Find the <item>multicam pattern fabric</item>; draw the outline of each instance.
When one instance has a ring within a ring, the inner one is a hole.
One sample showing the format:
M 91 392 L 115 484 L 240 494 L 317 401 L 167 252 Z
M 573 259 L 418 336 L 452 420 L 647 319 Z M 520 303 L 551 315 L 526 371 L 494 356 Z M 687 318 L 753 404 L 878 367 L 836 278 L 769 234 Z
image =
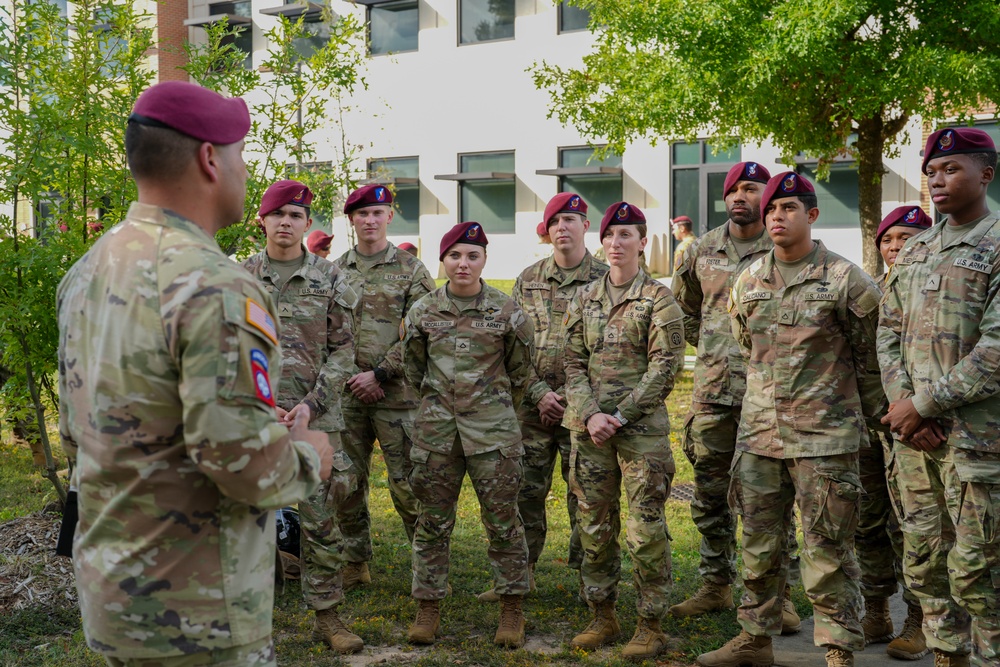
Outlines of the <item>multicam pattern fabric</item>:
M 509 296 L 482 282 L 482 291 L 474 302 L 460 309 L 448 295 L 445 285 L 419 300 L 407 314 L 405 332 L 405 371 L 407 380 L 421 393 L 413 437 L 414 444 L 429 451 L 450 453 L 457 432 L 466 455 L 488 452 L 515 444 L 518 456 L 523 452 L 516 410 L 523 398 L 531 375 L 533 333 L 531 321 Z
M 310 445 L 293 441 L 275 419 L 270 377 L 280 366 L 275 307 L 259 284 L 222 254 L 214 240 L 193 223 L 154 206 L 133 203 L 125 220 L 107 232 L 67 274 L 58 291 L 60 335 L 60 433 L 65 450 L 76 463 L 81 518 L 74 545 L 74 564 L 88 646 L 114 658 L 160 658 L 233 648 L 265 640 L 271 635 L 275 546 L 273 509 L 307 498 L 319 485 L 318 458 Z
M 352 311 L 359 298 L 334 264 L 316 255 L 307 252 L 303 265 L 279 288 L 280 278 L 271 266 L 265 250 L 242 262 L 245 269 L 260 281 L 276 301 L 281 324 L 282 364 L 277 404 L 288 411 L 300 403 L 306 403 L 314 414 L 309 428 L 327 432 L 344 430 L 341 409 L 341 394 L 354 366 Z
M 747 385 L 736 448 L 777 459 L 852 453 L 869 444 L 867 426 L 885 410 L 878 376 L 871 372 L 875 364 L 875 339 L 880 291 L 874 281 L 855 265 L 825 248 L 819 241 L 811 259 L 787 287 L 781 280 L 772 252 L 758 260 L 737 278 L 730 299 L 733 333 L 747 360 Z

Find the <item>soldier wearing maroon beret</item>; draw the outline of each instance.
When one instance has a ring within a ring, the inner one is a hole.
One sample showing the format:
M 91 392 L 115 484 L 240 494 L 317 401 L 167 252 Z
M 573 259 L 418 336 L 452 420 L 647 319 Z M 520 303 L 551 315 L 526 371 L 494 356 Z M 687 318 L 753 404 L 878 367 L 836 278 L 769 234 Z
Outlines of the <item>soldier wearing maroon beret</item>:
M 694 241 L 696 237 L 693 230 L 693 222 L 687 215 L 681 215 L 671 220 L 671 228 L 673 236 L 677 243 L 674 252 L 674 270 L 676 271 L 680 264 L 684 253 L 687 249 Z
M 996 172 L 997 148 L 988 134 L 975 127 L 945 127 L 928 136 L 922 164 L 932 203 L 945 219 L 912 237 L 899 252 L 887 277 L 879 330 L 879 359 L 890 408 L 883 421 L 891 428 L 902 514 L 904 572 L 920 602 L 927 646 L 934 650 L 935 665 L 1000 665 L 1000 598 L 997 575 L 1000 570 L 1000 530 L 996 529 L 1000 508 L 1000 392 L 996 383 L 1000 373 L 1000 216 L 989 208 L 987 192 Z
M 324 231 L 318 229 L 309 233 L 306 239 L 306 245 L 309 251 L 325 259 L 329 256 L 331 249 L 331 245 L 334 235 L 325 233 Z
M 369 499 L 371 462 L 377 442 L 384 460 L 390 496 L 408 537 L 412 538 L 419 507 L 408 481 L 412 426 L 418 399 L 415 392 L 404 380 L 400 326 L 413 304 L 436 286 L 429 272 L 416 255 L 402 251 L 386 238 L 394 217 L 392 192 L 383 184 L 368 184 L 350 193 L 343 207 L 356 239 L 356 245 L 334 261 L 360 298 L 355 308 L 355 351 L 343 396 L 343 406 L 346 428 L 342 437 L 347 453 L 358 468 L 358 486 L 338 508 L 338 519 L 345 543 L 343 551 L 345 590 L 373 582 L 369 564 L 373 556 Z
M 242 149 L 251 120 L 245 103 L 187 82 L 165 82 L 150 87 L 137 98 L 125 132 L 125 149 L 138 194 L 125 219 L 103 237 L 69 270 L 58 291 L 60 338 L 60 437 L 73 465 L 74 484 L 79 490 L 79 527 L 72 553 L 86 642 L 111 665 L 276 664 L 271 634 L 276 544 L 273 509 L 305 500 L 329 474 L 333 456 L 325 434 L 309 431 L 310 411 L 280 424 L 275 413 L 275 384 L 280 362 L 278 312 L 267 290 L 222 253 L 213 237 L 220 229 L 242 219 L 247 175 Z
M 531 377 L 532 322 L 510 297 L 480 280 L 486 261 L 487 234 L 478 222 L 463 222 L 455 226 L 442 237 L 439 254 L 449 281 L 419 300 L 407 314 L 405 326 L 405 372 L 411 386 L 420 390 L 420 400 L 413 431 L 410 485 L 421 505 L 413 540 L 413 596 L 420 606 L 407 635 L 412 643 L 434 643 L 440 624 L 440 602 L 448 592 L 449 542 L 463 480 L 467 472 L 482 507 L 481 515 L 489 542 L 488 554 L 501 613 L 494 643 L 515 649 L 525 642 L 525 623 L 521 600 L 529 592 L 528 553 L 517 501 L 522 475 L 522 437 L 516 413 Z

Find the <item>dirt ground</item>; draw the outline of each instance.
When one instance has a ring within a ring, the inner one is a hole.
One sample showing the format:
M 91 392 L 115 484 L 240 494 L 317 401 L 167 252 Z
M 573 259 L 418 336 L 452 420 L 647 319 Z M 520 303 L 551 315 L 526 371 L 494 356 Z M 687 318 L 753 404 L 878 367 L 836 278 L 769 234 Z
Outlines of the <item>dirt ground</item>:
M 78 604 L 71 561 L 54 553 L 61 520 L 60 515 L 43 512 L 14 519 L 0 525 L 0 615 L 29 607 L 52 607 Z

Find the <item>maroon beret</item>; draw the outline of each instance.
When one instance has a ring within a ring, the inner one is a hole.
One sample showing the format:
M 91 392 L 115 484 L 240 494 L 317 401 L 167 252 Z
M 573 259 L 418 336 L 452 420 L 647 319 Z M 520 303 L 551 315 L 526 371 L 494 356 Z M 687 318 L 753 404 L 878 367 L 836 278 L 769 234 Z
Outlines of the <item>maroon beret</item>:
M 881 238 L 891 227 L 898 226 L 912 227 L 914 232 L 931 227 L 933 223 L 931 219 L 923 210 L 920 206 L 912 205 L 905 205 L 896 208 L 887 215 L 879 225 L 875 239 L 876 247 L 880 246 Z
M 315 253 L 320 250 L 328 250 L 334 237 L 332 234 L 328 234 L 321 230 L 314 230 L 307 236 L 306 245 L 310 252 Z
M 442 261 L 447 251 L 455 244 L 462 243 L 482 246 L 485 248 L 488 243 L 485 231 L 479 222 L 463 222 L 456 225 L 443 236 L 441 241 L 439 261 Z
M 806 194 L 815 194 L 815 190 L 811 182 L 804 177 L 792 171 L 786 171 L 773 177 L 768 181 L 761 198 L 761 211 L 763 215 L 772 200 L 798 196 Z
M 585 217 L 588 209 L 587 205 L 580 196 L 574 193 L 567 192 L 558 194 L 549 201 L 544 210 L 542 223 L 547 227 L 551 220 L 557 213 L 564 212 L 576 213 Z
M 351 193 L 345 202 L 343 211 L 346 215 L 359 208 L 375 205 L 391 205 L 393 201 L 392 193 L 386 186 L 377 184 L 369 184 L 358 189 Z
M 671 224 L 687 224 L 688 226 L 693 228 L 693 221 L 689 217 L 685 215 L 681 215 L 676 217 L 671 220 Z
M 414 254 L 417 249 L 416 246 L 411 243 L 407 242 L 402 242 L 397 247 L 398 249 L 409 253 Z
M 539 224 L 536 227 L 536 235 L 540 237 L 547 236 L 549 234 L 547 225 L 545 221 L 537 223 Z
M 252 125 L 247 106 L 242 98 L 227 98 L 213 91 L 198 85 L 181 81 L 167 81 L 151 86 L 138 96 L 128 121 L 155 127 L 165 127 L 199 140 L 221 145 L 234 143 L 244 138 Z
M 748 181 L 766 184 L 771 176 L 768 170 L 763 166 L 756 162 L 748 161 L 735 164 L 728 172 L 724 182 L 724 186 L 723 197 L 727 196 L 730 191 L 734 189 L 739 181 Z
M 263 217 L 288 204 L 292 204 L 304 207 L 309 207 L 313 199 L 313 193 L 305 184 L 292 180 L 282 180 L 271 185 L 263 195 L 258 212 L 259 217 Z
M 615 224 L 628 224 L 635 225 L 646 224 L 646 218 L 640 209 L 626 202 L 617 202 L 608 207 L 602 219 L 598 236 L 602 239 L 608 226 Z
M 980 129 L 964 127 L 955 127 L 938 130 L 929 136 L 923 152 L 922 173 L 926 173 L 926 166 L 931 159 L 945 155 L 953 154 L 990 153 L 996 152 L 996 148 L 992 139 L 987 133 Z

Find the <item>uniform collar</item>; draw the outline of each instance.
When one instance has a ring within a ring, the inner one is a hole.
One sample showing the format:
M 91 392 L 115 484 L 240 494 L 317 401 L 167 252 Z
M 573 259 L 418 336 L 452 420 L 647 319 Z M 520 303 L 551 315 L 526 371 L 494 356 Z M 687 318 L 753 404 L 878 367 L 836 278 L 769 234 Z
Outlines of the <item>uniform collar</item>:
M 623 297 L 621 303 L 640 298 L 647 275 L 640 266 L 639 271 L 635 277 L 629 289 Z M 606 283 L 610 280 L 609 273 L 599 280 L 595 281 L 596 286 L 596 290 L 593 295 L 593 300 L 609 300 L 610 298 L 607 292 Z
M 1000 219 L 992 210 L 986 216 L 982 218 L 974 228 L 959 239 L 952 242 L 948 248 L 963 244 L 978 246 L 982 239 Z M 948 220 L 947 218 L 932 226 L 928 231 L 921 234 L 915 243 L 924 243 L 936 251 L 942 249 L 943 232 Z
M 262 275 L 268 278 L 276 285 L 280 279 L 277 272 L 271 265 L 271 259 L 264 248 L 260 253 L 261 259 Z M 321 258 L 308 252 L 304 245 L 301 245 L 304 255 L 304 259 L 302 264 L 289 278 L 286 284 L 296 277 L 302 275 Z
M 577 267 L 570 269 L 564 269 L 558 266 L 553 255 L 546 258 L 543 268 L 543 277 L 547 280 L 555 280 L 560 282 L 561 286 L 576 281 L 581 280 L 585 282 L 590 282 L 590 274 L 594 257 L 588 250 L 585 250 L 585 254 L 582 261 Z
M 812 260 L 807 266 L 804 274 L 802 270 L 792 282 L 785 285 L 786 288 L 810 280 L 822 280 L 826 273 L 826 266 L 828 251 L 822 241 L 814 239 L 816 246 L 811 252 L 813 256 Z M 764 258 L 764 263 L 759 274 L 764 280 L 772 285 L 776 283 L 775 277 L 778 273 L 773 248 Z
M 218 244 L 214 237 L 210 235 L 196 223 L 170 210 L 153 205 L 136 202 L 131 202 L 126 218 L 138 221 L 183 230 L 202 237 L 206 242 L 210 242 L 213 247 L 218 248 Z
M 391 263 L 395 261 L 398 249 L 392 242 L 388 242 L 385 253 L 380 259 L 376 261 L 374 265 Z M 360 254 L 357 250 L 357 245 L 348 250 L 346 262 L 349 265 L 358 266 L 359 258 Z

